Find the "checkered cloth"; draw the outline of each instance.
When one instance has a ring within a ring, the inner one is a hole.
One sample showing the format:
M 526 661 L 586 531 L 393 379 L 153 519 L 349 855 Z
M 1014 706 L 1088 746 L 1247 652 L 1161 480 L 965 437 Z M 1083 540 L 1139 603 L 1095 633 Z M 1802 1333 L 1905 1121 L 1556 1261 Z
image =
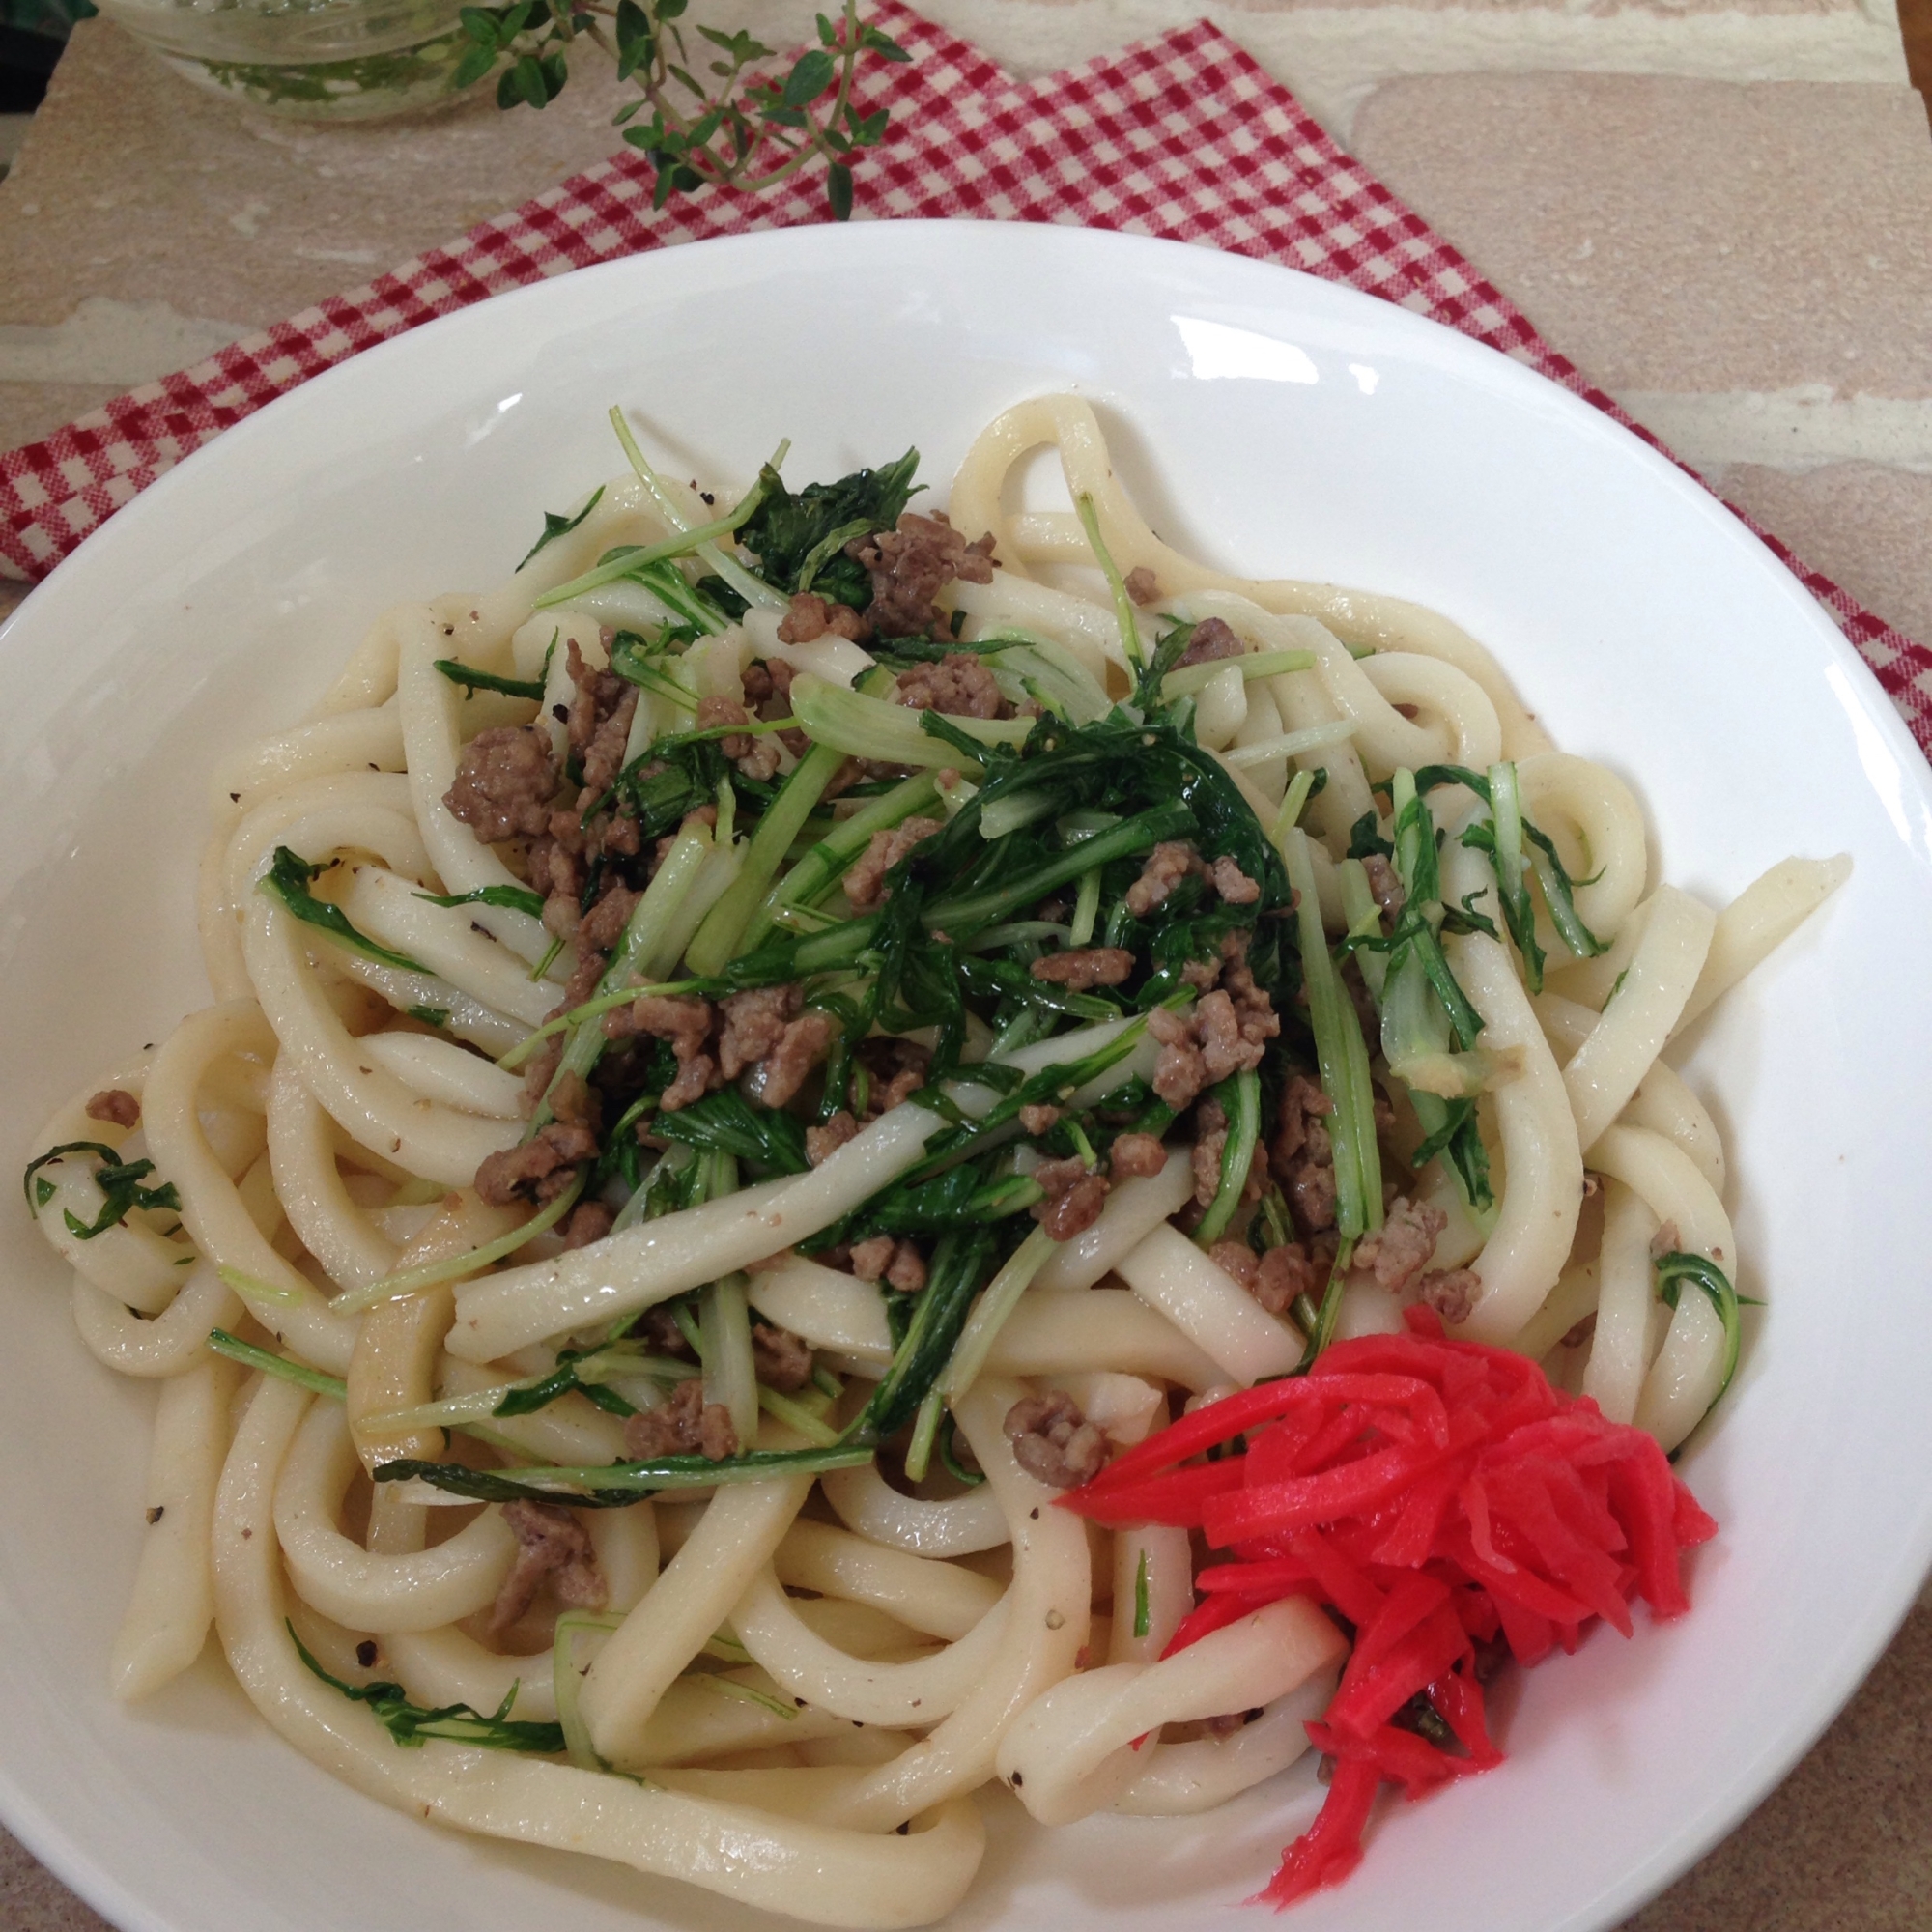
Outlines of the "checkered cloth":
M 855 92 L 862 111 L 891 108 L 894 135 L 862 163 L 861 216 L 1017 220 L 1105 228 L 1207 244 L 1343 282 L 1450 326 L 1520 360 L 1662 448 L 1539 335 L 1531 324 L 1459 253 L 1326 136 L 1289 92 L 1213 26 L 1202 21 L 1035 83 L 1017 85 L 984 55 L 893 0 L 879 0 L 875 17 L 915 56 L 908 66 L 878 67 Z M 40 441 L 0 456 L 0 575 L 41 577 L 143 487 L 228 426 L 321 370 L 444 312 L 572 269 L 698 238 L 811 223 L 826 218 L 821 185 L 796 179 L 757 195 L 704 194 L 653 213 L 651 167 L 627 150 L 439 249 L 231 346 L 194 367 L 131 391 Z M 1750 526 L 1835 617 L 1926 749 L 1932 752 L 1932 652 L 1897 632 L 1752 523 Z

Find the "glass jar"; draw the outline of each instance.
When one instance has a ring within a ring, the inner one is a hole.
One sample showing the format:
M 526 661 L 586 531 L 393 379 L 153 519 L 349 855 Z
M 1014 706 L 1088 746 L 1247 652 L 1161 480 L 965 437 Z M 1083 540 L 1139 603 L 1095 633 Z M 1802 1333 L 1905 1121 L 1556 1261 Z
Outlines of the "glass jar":
M 454 70 L 470 44 L 458 20 L 463 0 L 99 0 L 101 11 L 142 41 L 178 73 L 206 90 L 270 112 L 314 121 L 364 120 L 435 108 L 455 99 Z

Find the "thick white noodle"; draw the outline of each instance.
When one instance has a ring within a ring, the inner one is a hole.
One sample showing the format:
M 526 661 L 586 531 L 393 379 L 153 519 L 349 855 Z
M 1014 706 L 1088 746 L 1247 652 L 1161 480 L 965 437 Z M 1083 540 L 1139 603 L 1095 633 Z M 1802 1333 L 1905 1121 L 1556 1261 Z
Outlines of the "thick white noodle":
M 1161 1743 L 1151 1761 L 1112 1803 L 1115 1812 L 1144 1816 L 1196 1815 L 1259 1783 L 1302 1758 L 1310 1747 L 1305 1725 L 1325 1712 L 1340 1677 L 1331 1666 L 1319 1671 L 1288 1694 L 1263 1707 L 1258 1718 L 1226 1737 Z
M 459 1293 L 450 1352 L 479 1362 L 492 1361 L 537 1341 L 630 1315 L 783 1249 L 831 1224 L 914 1162 L 941 1122 L 940 1116 L 908 1103 L 891 1111 L 808 1174 L 752 1187 L 658 1221 L 626 1229 L 592 1245 L 482 1279 Z
M 134 1584 L 110 1658 L 110 1682 L 117 1700 L 134 1701 L 151 1694 L 191 1665 L 201 1652 L 214 1610 L 209 1550 L 215 1493 L 231 1435 L 230 1410 L 240 1373 L 221 1357 L 208 1357 L 161 1386 L 144 1492 L 145 1528 Z
M 1089 1290 L 1106 1275 L 1152 1231 L 1179 1209 L 1193 1194 L 1191 1150 L 1183 1146 L 1168 1148 L 1166 1164 L 1157 1175 L 1131 1178 L 1113 1185 L 1098 1219 L 1089 1228 L 1058 1245 L 1034 1277 L 1033 1293 Z
M 974 1630 L 931 1656 L 904 1662 L 867 1661 L 847 1654 L 810 1631 L 767 1564 L 756 1576 L 732 1611 L 731 1624 L 740 1641 L 785 1694 L 855 1721 L 901 1726 L 934 1723 L 959 1707 L 983 1680 L 1007 1645 L 1008 1606 L 1003 1603 L 984 1612 Z
M 459 1621 L 493 1603 L 515 1555 L 516 1540 L 495 1506 L 485 1508 L 456 1535 L 426 1549 L 392 1555 L 372 1554 L 337 1526 L 342 1499 L 359 1465 L 341 1406 L 323 1401 L 312 1407 L 291 1446 L 274 1497 L 275 1527 L 295 1588 L 310 1605 L 350 1629 L 395 1632 L 426 1631 Z
M 815 1348 L 829 1349 L 846 1356 L 878 1363 L 889 1362 L 894 1351 L 884 1300 L 878 1287 L 802 1257 L 788 1256 L 781 1265 L 752 1274 L 748 1293 L 753 1306 L 768 1321 L 798 1335 Z
M 987 1366 L 993 1373 L 1018 1377 L 1049 1377 L 1098 1369 L 1164 1378 L 1195 1393 L 1230 1385 L 1230 1372 L 1139 1295 L 1129 1291 L 1096 1288 L 1084 1293 L 1024 1297 L 994 1340 Z
M 1611 1422 L 1628 1423 L 1634 1420 L 1650 1358 L 1654 1311 L 1659 1310 L 1651 1244 L 1660 1223 L 1640 1197 L 1618 1181 L 1606 1181 L 1596 1318 L 1582 1387 Z
M 1236 1281 L 1170 1223 L 1161 1223 L 1117 1264 L 1117 1271 L 1141 1299 L 1163 1316 L 1229 1376 L 1242 1384 L 1293 1370 L 1303 1352 L 1304 1339 L 1285 1323 L 1267 1314 Z
M 1344 1657 L 1348 1644 L 1333 1622 L 1300 1596 L 1290 1596 L 1206 1636 L 1162 1662 L 1112 1664 L 1068 1677 L 1020 1712 L 1004 1736 L 996 1757 L 999 1774 L 1036 1820 L 1048 1825 L 1068 1824 L 1116 1803 L 1165 1747 L 1134 1749 L 1134 1741 L 1167 1723 L 1195 1721 L 1273 1702 Z
M 1013 1577 L 1006 1603 L 1004 1642 L 979 1686 L 935 1730 L 858 1783 L 836 1814 L 854 1829 L 890 1832 L 925 1809 L 971 1791 L 991 1774 L 998 1743 L 1015 1715 L 1046 1688 L 1070 1673 L 1089 1637 L 1092 1589 L 1089 1545 L 1083 1522 L 1052 1505 L 1057 1493 L 1020 1469 L 1000 1425 L 1022 1390 L 984 1375 L 957 1404 L 957 1421 L 1006 1515 L 1013 1551 Z
M 1703 971 L 1677 1025 L 1680 1032 L 1691 1025 L 1720 995 L 1751 970 L 1851 876 L 1853 862 L 1848 854 L 1822 861 L 1789 858 L 1773 867 L 1719 914 Z
M 913 1823 L 909 1835 L 867 1834 L 773 1818 L 748 1806 L 712 1802 L 552 1763 L 434 1741 L 402 1752 L 366 1712 L 305 1671 L 288 1636 L 271 1511 L 276 1476 L 309 1399 L 304 1392 L 271 1379 L 256 1395 L 229 1455 L 217 1502 L 214 1560 L 217 1618 L 230 1666 L 258 1710 L 281 1734 L 327 1771 L 397 1808 L 472 1832 L 605 1857 L 647 1873 L 681 1878 L 748 1904 L 819 1923 L 893 1931 L 938 1920 L 962 1898 L 983 1852 L 983 1830 L 970 1801 L 951 1804 Z
M 250 1311 L 277 1339 L 292 1344 L 307 1361 L 337 1374 L 345 1370 L 354 1341 L 354 1322 L 332 1312 L 314 1287 L 275 1250 L 254 1222 L 242 1197 L 209 1147 L 196 1103 L 202 1077 L 211 1063 L 228 1054 L 246 1054 L 268 1063 L 275 1048 L 273 1036 L 253 1002 L 237 1002 L 189 1016 L 161 1046 L 151 1071 L 143 1108 L 144 1130 L 156 1164 L 179 1188 L 183 1222 L 200 1255 L 273 1291 L 241 1290 Z
M 1007 1517 L 996 1492 L 983 1486 L 946 1501 L 912 1497 L 891 1487 L 872 1463 L 853 1468 L 830 1472 L 820 1480 L 826 1497 L 842 1520 L 856 1532 L 879 1544 L 926 1557 L 945 1558 L 971 1554 L 997 1548 L 1009 1540 Z
M 1187 1529 L 1148 1523 L 1115 1532 L 1112 1600 L 1113 1609 L 1108 1654 L 1109 1663 L 1151 1663 L 1157 1661 L 1185 1616 L 1194 1606 L 1192 1547 Z M 1146 1613 L 1145 1628 L 1140 1629 L 1140 1605 L 1144 1593 Z
M 876 1605 L 919 1633 L 952 1641 L 977 1627 L 1002 1597 L 1000 1586 L 975 1571 L 884 1548 L 846 1530 L 802 1519 L 794 1523 L 775 1552 L 773 1569 L 784 1588 Z
M 580 1703 L 593 1745 L 600 1754 L 619 1765 L 637 1762 L 643 1734 L 661 1698 L 731 1610 L 777 1548 L 810 1489 L 810 1477 L 725 1486 L 718 1492 L 690 1540 L 599 1654 L 583 1683 Z
M 1485 1022 L 1483 1043 L 1493 1051 L 1520 1050 L 1522 1069 L 1492 1095 L 1508 1180 L 1490 1238 L 1470 1265 L 1483 1284 L 1479 1297 L 1460 1334 L 1495 1345 L 1509 1341 L 1535 1312 L 1554 1284 L 1571 1248 L 1582 1196 L 1582 1164 L 1576 1125 L 1560 1073 L 1505 947 L 1478 933 L 1448 941 L 1451 968 Z
M 1710 941 L 1714 918 L 1709 908 L 1671 886 L 1660 886 L 1643 936 L 1621 985 L 1594 1028 L 1564 1065 L 1562 1076 L 1575 1117 L 1577 1139 L 1586 1155 L 1599 1135 L 1623 1112 L 1669 1036 L 1701 969 Z
M 268 1137 L 276 1193 L 297 1237 L 339 1287 L 366 1287 L 395 1271 L 398 1248 L 353 1200 L 337 1164 L 335 1124 L 305 1085 L 292 1058 L 278 1058 L 270 1092 Z

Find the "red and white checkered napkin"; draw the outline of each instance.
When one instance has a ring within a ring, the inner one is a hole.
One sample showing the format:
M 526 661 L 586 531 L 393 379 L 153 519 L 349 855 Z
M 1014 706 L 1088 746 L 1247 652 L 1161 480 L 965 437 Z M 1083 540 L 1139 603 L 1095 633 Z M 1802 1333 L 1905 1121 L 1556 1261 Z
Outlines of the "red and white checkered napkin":
M 862 111 L 891 108 L 895 132 L 863 165 L 860 212 L 867 216 L 1008 219 L 1098 227 L 1208 244 L 1335 279 L 1451 326 L 1528 364 L 1662 448 L 1567 361 L 1461 254 L 1328 139 L 1290 93 L 1214 27 L 1203 21 L 1035 83 L 1018 86 L 983 54 L 893 0 L 879 0 L 876 16 L 915 58 L 878 71 L 856 91 Z M 797 179 L 756 196 L 706 194 L 653 213 L 649 164 L 628 150 L 455 241 L 227 349 L 192 368 L 129 392 L 39 442 L 0 456 L 0 574 L 40 578 L 139 490 L 223 429 L 321 370 L 444 312 L 569 270 L 689 240 L 823 220 L 822 187 Z M 1759 535 L 1834 614 L 1927 751 L 1932 753 L 1932 652 L 1898 633 L 1753 524 Z

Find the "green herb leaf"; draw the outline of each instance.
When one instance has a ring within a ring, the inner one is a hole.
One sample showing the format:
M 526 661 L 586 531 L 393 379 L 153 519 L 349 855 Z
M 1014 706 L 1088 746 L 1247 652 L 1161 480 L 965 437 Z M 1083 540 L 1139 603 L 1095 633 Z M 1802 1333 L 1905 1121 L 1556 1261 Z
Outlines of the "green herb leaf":
M 295 918 L 322 931 L 334 942 L 379 963 L 426 976 L 431 970 L 408 955 L 380 945 L 357 930 L 339 907 L 316 897 L 307 890 L 310 883 L 329 867 L 327 863 L 311 864 L 285 846 L 277 846 L 270 870 L 260 879 L 257 889 L 280 903 Z
M 30 1208 L 37 1213 L 53 1199 L 58 1190 L 43 1177 L 36 1180 L 38 1170 L 71 1153 L 91 1153 L 101 1159 L 94 1177 L 105 1199 L 94 1222 L 84 1224 L 69 1209 L 62 1216 L 70 1232 L 76 1239 L 92 1239 L 122 1222 L 134 1209 L 162 1209 L 179 1213 L 183 1205 L 173 1182 L 151 1188 L 140 1185 L 154 1170 L 154 1162 L 146 1159 L 122 1164 L 118 1151 L 101 1143 L 78 1142 L 59 1145 L 32 1160 L 22 1176 Z
M 477 690 L 486 690 L 516 697 L 540 700 L 544 692 L 543 680 L 519 680 L 481 670 L 455 660 L 435 660 L 435 668 L 452 682 L 462 687 L 472 696 Z
M 480 1747 L 547 1755 L 564 1751 L 563 1728 L 559 1723 L 514 1720 L 507 1718 L 517 1692 L 514 1685 L 496 1713 L 487 1716 L 463 1703 L 431 1709 L 413 1703 L 401 1685 L 384 1681 L 355 1687 L 329 1674 L 303 1645 L 293 1625 L 285 1620 L 285 1628 L 301 1661 L 310 1672 L 352 1701 L 364 1703 L 399 1747 L 419 1747 L 432 1737 Z
M 1150 1634 L 1151 1626 L 1149 1577 L 1149 1555 L 1143 1548 L 1138 1561 L 1135 1585 L 1135 1604 L 1132 1634 L 1136 1639 L 1144 1639 Z
M 854 1442 L 835 1447 L 786 1451 L 755 1451 L 716 1462 L 697 1456 L 681 1456 L 592 1467 L 554 1468 L 547 1466 L 492 1471 L 473 1470 L 457 1464 L 400 1460 L 378 1466 L 373 1479 L 381 1483 L 419 1479 L 443 1492 L 485 1502 L 535 1500 L 576 1507 L 625 1508 L 656 1491 L 736 1482 L 753 1482 L 863 1465 L 872 1459 L 873 1444 Z
M 601 485 L 575 517 L 566 517 L 558 513 L 545 512 L 543 534 L 515 567 L 520 572 L 530 560 L 550 544 L 579 527 L 597 507 L 605 492 Z M 641 21 L 641 13 L 633 0 L 624 0 L 619 10 L 619 42 L 623 43 L 624 7 Z
M 545 902 L 541 895 L 526 887 L 493 885 L 450 896 L 416 892 L 417 897 L 443 908 L 459 908 L 466 905 L 478 904 L 521 912 L 534 919 L 541 919 Z
M 1681 1284 L 1687 1280 L 1709 1295 L 1720 1319 L 1724 1339 L 1721 1378 L 1710 1405 L 1714 1408 L 1730 1385 L 1738 1363 L 1741 1342 L 1740 1299 L 1728 1276 L 1715 1262 L 1704 1256 L 1673 1250 L 1656 1259 L 1655 1265 L 1660 1298 L 1674 1311 L 1678 1305 Z
M 737 531 L 739 541 L 759 558 L 759 575 L 775 588 L 787 594 L 810 589 L 855 609 L 866 609 L 871 599 L 870 575 L 842 554 L 844 545 L 857 537 L 895 526 L 914 492 L 913 479 L 920 457 L 913 448 L 895 462 L 877 469 L 864 469 L 830 483 L 811 483 L 793 494 L 774 475 L 763 500 Z

